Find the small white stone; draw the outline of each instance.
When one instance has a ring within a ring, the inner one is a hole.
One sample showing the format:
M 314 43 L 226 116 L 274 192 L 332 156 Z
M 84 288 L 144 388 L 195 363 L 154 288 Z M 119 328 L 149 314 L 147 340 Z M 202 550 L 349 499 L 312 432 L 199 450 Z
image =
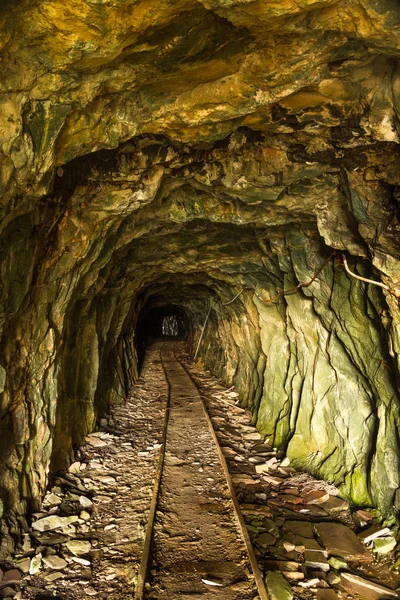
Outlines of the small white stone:
M 50 493 L 45 496 L 43 504 L 46 506 L 56 506 L 60 504 L 61 504 L 62 500 L 58 495 L 51 493 Z
M 84 496 L 80 496 L 79 499 L 80 505 L 84 508 L 89 508 L 93 506 L 93 502 L 88 498 Z
M 205 584 L 211 586 L 222 587 L 223 585 L 223 584 L 219 579 L 208 577 L 210 578 L 202 578 L 201 581 Z
M 91 543 L 89 541 L 81 540 L 71 540 L 65 543 L 66 546 L 71 553 L 76 556 L 79 555 L 86 554 L 90 551 L 91 547 Z
M 95 447 L 102 447 L 107 446 L 107 443 L 104 441 L 96 437 L 89 437 L 85 438 L 87 443 L 92 446 Z
M 257 464 L 255 467 L 255 472 L 259 474 L 264 473 L 269 471 L 269 468 L 267 464 L 265 463 L 261 463 L 263 464 Z
M 106 484 L 116 483 L 116 479 L 114 477 L 110 476 L 101 476 L 97 478 L 101 483 Z
M 80 472 L 81 464 L 80 462 L 73 462 L 68 469 L 68 472 L 72 474 L 76 474 Z
M 320 579 L 318 578 L 314 578 L 309 580 L 302 582 L 304 581 L 300 581 L 299 580 L 298 585 L 304 588 L 307 588 L 316 586 L 320 581 Z
M 29 569 L 29 573 L 30 575 L 34 575 L 38 573 L 41 567 L 42 559 L 42 555 L 43 554 L 39 553 L 31 559 L 31 561 Z
M 91 565 L 90 561 L 75 556 L 71 559 L 75 562 L 83 566 L 89 566 Z

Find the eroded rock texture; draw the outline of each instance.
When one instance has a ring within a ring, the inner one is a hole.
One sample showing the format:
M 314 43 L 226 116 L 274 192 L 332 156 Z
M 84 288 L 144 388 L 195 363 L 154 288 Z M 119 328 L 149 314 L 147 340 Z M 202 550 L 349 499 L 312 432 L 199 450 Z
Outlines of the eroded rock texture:
M 0 493 L 4 532 L 17 533 L 23 513 L 39 505 L 51 469 L 66 466 L 76 446 L 111 403 L 120 402 L 137 374 L 135 327 L 142 313 L 158 307 L 179 306 L 187 316 L 194 348 L 211 305 L 199 356 L 228 383 L 236 385 L 262 433 L 287 453 L 293 464 L 334 482 L 355 504 L 378 505 L 385 515 L 394 512 L 399 481 L 399 373 L 400 331 L 399 170 L 400 8 L 396 0 L 310 0 L 271 2 L 264 0 L 21 0 L 1 4 L 0 158 L 1 220 Z M 341 263 L 343 251 L 354 273 L 383 282 L 389 290 L 349 277 Z M 325 263 L 314 282 L 290 295 L 274 295 L 311 280 Z M 3 555 L 8 552 L 8 537 L 3 538 Z

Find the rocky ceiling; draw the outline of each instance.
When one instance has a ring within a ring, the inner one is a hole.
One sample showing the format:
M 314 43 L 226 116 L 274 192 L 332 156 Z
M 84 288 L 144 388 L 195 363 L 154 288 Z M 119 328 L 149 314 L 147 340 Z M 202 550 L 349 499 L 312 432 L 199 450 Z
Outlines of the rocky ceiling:
M 209 312 L 199 356 L 213 371 L 238 388 L 260 431 L 286 452 L 293 464 L 334 482 L 355 504 L 378 506 L 387 517 L 400 508 L 399 473 L 400 262 L 399 217 L 400 6 L 396 0 L 201 0 L 3 0 L 0 10 L 0 119 L 1 259 L 0 336 L 0 514 L 2 521 L 2 555 L 6 555 L 28 511 L 38 507 L 50 473 L 68 463 L 75 447 L 112 402 L 121 402 L 137 372 L 135 326 L 145 310 L 174 305 L 185 311 L 194 345 Z M 343 255 L 354 274 L 380 282 L 380 286 L 364 283 L 344 270 Z M 287 296 L 281 292 L 308 283 Z

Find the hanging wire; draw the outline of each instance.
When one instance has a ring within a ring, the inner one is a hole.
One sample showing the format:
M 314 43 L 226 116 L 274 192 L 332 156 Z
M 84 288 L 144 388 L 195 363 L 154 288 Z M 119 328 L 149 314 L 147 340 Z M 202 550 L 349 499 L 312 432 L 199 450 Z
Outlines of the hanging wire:
M 267 300 L 262 299 L 256 292 L 254 292 L 257 297 L 265 304 L 271 303 L 272 302 L 281 296 L 290 294 L 294 293 L 300 289 L 303 288 L 309 287 L 315 280 L 330 261 L 332 257 L 337 253 L 334 250 L 329 256 L 322 264 L 309 282 L 301 283 L 294 287 L 287 290 L 284 290 L 275 295 L 271 299 Z
M 231 304 L 240 296 L 242 292 L 250 288 L 242 288 L 231 300 L 225 303 L 221 303 L 223 307 L 224 306 L 227 306 Z
M 379 286 L 386 290 L 395 297 L 399 299 L 400 297 L 400 292 L 398 293 L 394 291 L 385 284 L 381 282 L 362 277 L 356 274 L 350 270 L 347 260 L 346 256 L 342 253 L 342 258 L 343 264 L 347 273 L 354 278 L 364 282 Z
M 199 339 L 195 354 L 194 356 L 194 360 L 196 360 L 197 356 L 200 346 L 204 333 L 207 322 L 211 311 L 212 305 L 211 301 L 210 303 L 209 310 L 208 310 L 202 329 Z

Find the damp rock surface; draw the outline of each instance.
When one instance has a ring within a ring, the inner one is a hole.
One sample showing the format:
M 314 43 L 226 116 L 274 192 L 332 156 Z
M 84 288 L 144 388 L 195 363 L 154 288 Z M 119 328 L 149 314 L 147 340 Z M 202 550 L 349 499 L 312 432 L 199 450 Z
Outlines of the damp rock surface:
M 259 565 L 265 576 L 269 596 L 279 598 L 304 598 L 331 599 L 345 597 L 399 597 L 400 577 L 393 567 L 395 553 L 384 559 L 374 547 L 374 540 L 388 538 L 386 529 L 378 522 L 376 511 L 359 510 L 341 498 L 338 489 L 325 481 L 317 480 L 288 466 L 281 466 L 287 462 L 283 455 L 263 440 L 261 444 L 245 438 L 251 426 L 251 413 L 242 409 L 214 377 L 197 366 L 184 354 L 180 354 L 204 397 L 213 422 L 218 422 L 216 432 L 225 455 L 237 496 L 255 551 Z M 259 456 L 269 468 L 258 473 L 252 459 Z M 360 522 L 359 512 L 364 517 Z
M 46 494 L 44 504 L 52 505 L 51 499 L 56 495 L 61 501 L 54 506 L 58 514 L 47 516 L 44 508 L 33 522 L 31 530 L 24 536 L 24 542 L 12 558 L 17 570 L 8 572 L 19 574 L 14 591 L 21 590 L 22 598 L 39 599 L 46 594 L 70 600 L 79 600 L 107 595 L 117 600 L 130 599 L 135 586 L 142 553 L 147 517 L 157 465 L 167 394 L 167 386 L 157 351 L 146 359 L 142 372 L 142 378 L 128 398 L 126 404 L 116 407 L 108 416 L 103 429 L 86 438 L 79 450 L 79 469 L 73 468 L 74 473 L 58 473 L 53 486 Z M 50 522 L 53 527 L 49 529 L 39 524 Z M 23 569 L 22 561 L 27 562 L 28 570 Z M 94 440 L 104 441 L 99 446 Z
M 239 395 L 241 406 L 251 410 L 257 431 L 246 433 L 248 441 L 262 439 L 285 454 L 290 465 L 333 483 L 345 500 L 365 509 L 376 507 L 389 522 L 397 518 L 400 505 L 399 448 L 400 257 L 399 246 L 399 75 L 400 9 L 395 0 L 288 0 L 281 2 L 218 0 L 113 0 L 90 2 L 86 0 L 6 0 L 0 8 L 0 476 L 1 560 L 10 555 L 32 515 L 39 512 L 50 477 L 81 459 L 73 454 L 89 434 L 92 451 L 109 448 L 110 439 L 92 435 L 111 407 L 122 405 L 137 376 L 145 347 L 163 310 L 184 315 L 189 350 Z M 327 512 L 321 503 L 307 509 L 322 518 Z M 75 509 L 75 498 L 64 513 L 67 519 Z M 275 474 L 267 473 L 271 485 L 280 486 Z M 393 542 L 378 542 L 382 555 Z M 82 497 L 81 483 L 73 493 Z

